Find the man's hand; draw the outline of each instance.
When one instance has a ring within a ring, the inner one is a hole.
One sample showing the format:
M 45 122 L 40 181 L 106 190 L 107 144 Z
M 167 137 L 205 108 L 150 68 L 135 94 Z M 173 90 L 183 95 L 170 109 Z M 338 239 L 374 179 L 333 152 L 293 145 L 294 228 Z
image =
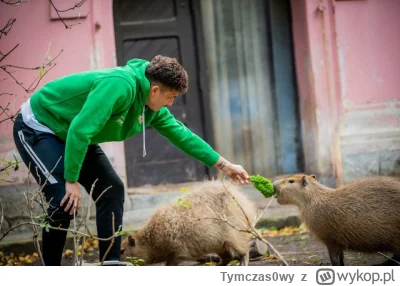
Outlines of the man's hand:
M 221 157 L 220 158 L 214 166 L 223 172 L 229 177 L 236 182 L 240 184 L 250 183 L 249 182 L 249 176 L 245 170 L 241 165 L 236 165 L 231 163 L 225 159 Z
M 67 200 L 69 201 L 64 209 L 64 211 L 68 212 L 68 209 L 71 216 L 74 212 L 76 212 L 80 209 L 81 205 L 82 195 L 80 190 L 79 185 L 77 182 L 73 183 L 69 182 L 66 182 L 66 193 L 60 204 L 61 208 L 64 205 Z

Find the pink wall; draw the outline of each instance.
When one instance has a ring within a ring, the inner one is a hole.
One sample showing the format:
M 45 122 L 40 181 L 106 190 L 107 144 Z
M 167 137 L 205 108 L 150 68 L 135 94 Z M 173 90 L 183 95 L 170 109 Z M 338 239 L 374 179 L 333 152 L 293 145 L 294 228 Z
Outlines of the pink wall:
M 390 100 L 399 100 L 400 94 L 400 60 L 399 56 L 400 46 L 400 1 L 396 0 L 392 0 L 378 1 L 371 0 L 367 1 L 342 1 L 336 3 L 336 20 L 337 42 L 340 59 L 340 65 L 342 76 L 342 95 L 343 99 L 349 107 L 356 105 L 361 105 L 387 101 Z
M 400 58 L 399 54 L 400 46 L 400 0 L 341 1 L 336 3 L 336 25 L 338 54 L 340 70 L 341 97 L 344 113 L 341 119 L 341 128 L 338 135 L 341 147 L 341 152 L 343 160 L 343 180 L 347 181 L 354 177 L 360 177 L 381 174 L 400 176 L 400 148 Z
M 63 49 L 62 55 L 56 60 L 56 65 L 41 81 L 39 87 L 55 78 L 76 72 L 87 70 L 111 67 L 116 66 L 115 44 L 112 5 L 112 0 L 100 1 L 87 0 L 82 9 L 82 14 L 90 13 L 82 24 L 74 26 L 70 29 L 66 29 L 60 20 L 51 20 L 50 5 L 49 1 L 29 1 L 17 6 L 10 6 L 0 2 L 0 25 L 2 29 L 10 18 L 16 18 L 16 22 L 8 35 L 0 40 L 0 51 L 6 52 L 19 43 L 19 47 L 4 61 L 0 65 L 7 64 L 29 67 L 35 67 L 41 64 L 51 42 L 50 56 L 54 57 Z M 4 71 L 0 70 L 0 79 L 6 78 L 8 79 L 0 82 L 0 93 L 11 93 L 17 96 L 1 95 L 0 100 L 1 106 L 6 106 L 10 101 L 12 105 L 12 111 L 16 112 L 20 106 L 32 94 L 27 94 L 23 89 L 15 84 Z M 12 122 L 0 123 L 0 154 L 10 154 L 14 149 L 14 144 L 12 138 Z M 123 145 L 116 143 L 110 143 L 103 146 L 120 173 L 124 174 L 123 154 Z M 17 71 L 14 75 L 22 82 L 29 85 L 38 75 L 38 71 Z M 58 8 L 65 8 L 72 7 L 76 0 L 59 0 L 55 2 Z M 78 22 L 75 20 L 67 20 L 67 24 Z M 4 114 L 0 119 L 4 118 Z
M 303 142 L 305 157 L 306 172 L 316 173 L 328 181 L 333 178 L 339 184 L 357 177 L 380 174 L 393 174 L 399 170 L 400 154 L 400 80 L 400 57 L 398 52 L 400 48 L 400 1 L 394 0 L 359 0 L 336 1 L 326 0 L 291 0 L 295 49 L 296 71 L 299 92 Z

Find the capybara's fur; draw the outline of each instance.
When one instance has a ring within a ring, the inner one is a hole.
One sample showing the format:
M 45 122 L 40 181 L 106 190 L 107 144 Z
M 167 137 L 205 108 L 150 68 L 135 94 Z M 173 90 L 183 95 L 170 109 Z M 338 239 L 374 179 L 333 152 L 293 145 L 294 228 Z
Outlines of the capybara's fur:
M 343 250 L 348 249 L 364 252 L 393 252 L 395 260 L 399 261 L 400 255 L 400 181 L 395 178 L 380 176 L 361 179 L 335 189 L 329 188 L 319 183 L 314 176 L 309 176 L 302 174 L 298 174 L 281 178 L 273 182 L 278 203 L 296 205 L 299 209 L 303 220 L 308 227 L 327 247 L 332 265 L 344 265 L 343 258 Z
M 125 261 L 127 257 L 134 257 L 145 260 L 145 264 L 152 264 L 166 261 L 168 265 L 176 265 L 184 261 L 196 261 L 206 254 L 217 253 L 221 258 L 221 265 L 226 265 L 234 258 L 240 258 L 240 265 L 248 265 L 249 257 L 249 246 L 251 238 L 251 234 L 237 230 L 249 229 L 247 221 L 252 222 L 256 214 L 255 205 L 235 186 L 227 182 L 215 181 L 201 182 L 198 188 L 190 190 L 178 199 L 158 209 L 152 216 L 144 227 L 122 241 L 121 259 Z M 244 209 L 245 215 L 237 203 Z M 227 222 L 222 221 L 226 218 Z

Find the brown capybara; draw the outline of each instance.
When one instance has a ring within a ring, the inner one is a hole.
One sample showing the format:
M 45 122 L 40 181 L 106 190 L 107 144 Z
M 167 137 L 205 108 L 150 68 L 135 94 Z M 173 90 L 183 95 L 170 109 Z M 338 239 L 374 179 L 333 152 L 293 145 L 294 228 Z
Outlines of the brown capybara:
M 309 176 L 302 174 L 298 174 L 281 178 L 273 182 L 278 204 L 292 204 L 298 207 L 303 220 L 308 227 L 327 247 L 332 265 L 337 266 L 344 265 L 343 256 L 343 251 L 349 249 L 364 252 L 392 252 L 396 261 L 400 261 L 400 181 L 395 178 L 380 176 L 361 179 L 335 189 L 329 188 L 319 183 L 314 176 Z M 386 264 L 398 265 L 395 261 L 388 260 Z
M 248 265 L 249 259 L 249 246 L 252 235 L 242 230 L 250 229 L 246 220 L 252 222 L 256 215 L 256 209 L 252 202 L 232 184 L 226 182 L 223 184 L 219 181 L 202 182 L 196 189 L 192 189 L 177 200 L 158 209 L 151 217 L 145 226 L 122 241 L 121 259 L 125 260 L 129 257 L 136 257 L 136 259 L 143 259 L 145 264 L 151 264 L 164 262 L 168 265 L 176 265 L 184 261 L 196 261 L 205 255 L 215 253 L 221 257 L 221 265 L 227 265 L 234 257 L 240 259 L 240 265 Z M 244 213 L 237 203 L 243 207 Z

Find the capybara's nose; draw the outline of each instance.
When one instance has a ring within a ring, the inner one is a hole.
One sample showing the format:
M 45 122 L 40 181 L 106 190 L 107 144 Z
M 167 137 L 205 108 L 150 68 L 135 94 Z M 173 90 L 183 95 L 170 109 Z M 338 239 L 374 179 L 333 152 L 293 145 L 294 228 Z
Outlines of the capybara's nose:
M 277 185 L 276 182 L 273 182 L 274 192 L 275 195 L 278 195 L 279 191 L 278 183 Z

